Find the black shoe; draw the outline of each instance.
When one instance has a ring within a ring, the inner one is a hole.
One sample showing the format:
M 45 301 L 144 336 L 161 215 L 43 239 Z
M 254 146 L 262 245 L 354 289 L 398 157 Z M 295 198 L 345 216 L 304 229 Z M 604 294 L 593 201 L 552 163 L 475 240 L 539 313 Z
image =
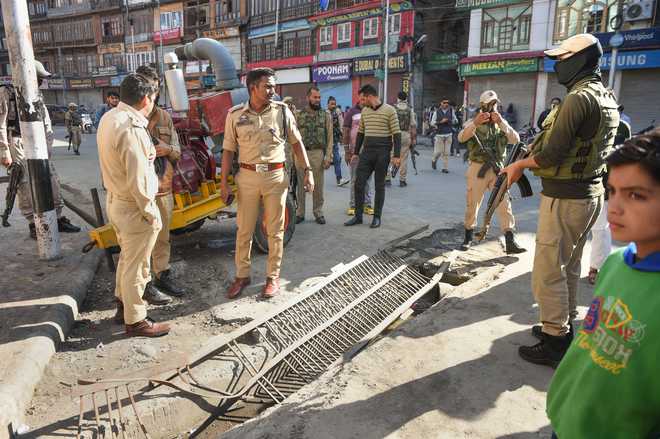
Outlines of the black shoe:
M 534 325 L 532 328 L 532 335 L 536 338 L 540 340 L 544 339 L 545 335 L 542 331 L 542 325 Z M 573 323 L 571 320 L 569 323 L 569 330 L 568 334 L 567 334 L 571 342 L 573 340 L 574 336 L 574 328 Z
M 473 237 L 473 230 L 471 230 L 465 229 L 465 234 L 464 241 L 461 246 L 460 249 L 464 251 L 468 250 L 470 247 L 472 243 Z
M 185 293 L 183 289 L 175 283 L 172 277 L 170 269 L 168 269 L 160 273 L 158 277 L 155 278 L 153 282 L 154 286 L 162 290 L 166 291 L 168 295 L 175 297 L 182 297 Z
M 116 300 L 116 312 L 113 318 L 113 321 L 118 324 L 123 324 L 125 323 L 124 316 L 124 309 L 122 301 Z
M 336 179 L 337 185 L 340 185 L 341 183 L 341 176 L 337 176 Z
M 519 355 L 525 360 L 534 364 L 545 365 L 556 368 L 566 352 L 569 346 L 571 341 L 568 336 L 552 336 L 548 334 L 544 334 L 540 342 L 532 346 L 521 346 L 519 349 Z
M 295 223 L 298 224 L 302 223 L 304 220 L 304 216 L 296 216 L 296 218 Z
M 448 169 L 444 168 L 443 170 L 442 168 L 442 173 L 446 173 L 447 174 L 449 173 Z
M 58 230 L 59 232 L 68 233 L 77 233 L 81 231 L 81 228 L 72 224 L 67 217 L 63 216 L 59 218 L 58 219 Z
M 324 216 L 320 216 L 315 219 L 315 220 L 318 224 L 322 225 L 326 224 L 326 220 L 325 220 Z
M 149 282 L 146 286 L 144 291 L 143 298 L 148 304 L 153 305 L 163 305 L 168 304 L 172 301 L 171 297 L 162 292 L 154 286 L 152 282 Z
M 374 229 L 375 228 L 379 228 L 381 225 L 381 221 L 380 217 L 376 216 L 374 216 L 372 222 L 370 226 L 370 228 Z
M 361 216 L 357 216 L 358 215 L 355 216 L 346 222 L 345 221 L 344 226 L 352 226 L 360 224 L 363 224 L 363 220 Z
M 401 186 L 399 187 L 405 187 L 407 186 L 407 182 L 403 180 L 401 180 L 399 185 Z
M 35 224 L 32 222 L 30 223 L 29 224 L 29 235 L 31 239 L 35 240 L 37 239 L 36 228 Z
M 75 155 L 79 156 L 80 154 L 78 150 L 76 150 L 75 153 Z
M 519 246 L 515 240 L 514 235 L 512 231 L 506 231 L 505 234 L 505 242 L 506 246 L 505 250 L 507 254 L 516 254 L 526 252 L 526 249 Z
M 436 170 L 437 168 L 436 162 L 438 161 L 434 160 L 433 160 L 431 164 L 433 170 Z

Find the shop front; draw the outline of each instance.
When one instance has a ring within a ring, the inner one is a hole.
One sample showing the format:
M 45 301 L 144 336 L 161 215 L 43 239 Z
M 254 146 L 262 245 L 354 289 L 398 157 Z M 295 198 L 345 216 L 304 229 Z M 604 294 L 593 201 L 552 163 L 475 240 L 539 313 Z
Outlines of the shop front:
M 308 67 L 301 67 L 303 68 L 281 69 L 276 71 L 277 94 L 283 98 L 289 96 L 293 98 L 296 107 L 301 108 L 307 104 L 306 94 L 311 85 L 310 68 Z
M 353 86 L 353 102 L 357 101 L 359 89 L 366 84 L 373 85 L 378 91 L 381 81 L 384 77 L 384 65 L 383 58 L 379 56 L 372 57 L 360 58 L 353 60 L 353 78 L 352 82 Z M 408 59 L 406 54 L 388 56 L 388 103 L 392 104 L 396 103 L 398 93 L 405 88 L 409 90 L 409 68 Z
M 351 76 L 352 62 L 343 62 L 343 63 L 314 66 L 312 69 L 312 81 L 318 86 L 321 91 L 322 101 L 322 106 L 326 107 L 327 99 L 331 96 L 335 97 L 338 105 L 343 109 L 347 106 L 352 106 L 354 103 Z

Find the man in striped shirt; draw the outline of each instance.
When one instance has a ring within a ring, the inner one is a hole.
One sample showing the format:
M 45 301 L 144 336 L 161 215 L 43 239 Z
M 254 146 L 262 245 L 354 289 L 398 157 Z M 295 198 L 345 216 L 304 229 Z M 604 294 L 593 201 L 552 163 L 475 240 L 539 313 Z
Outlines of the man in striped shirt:
M 375 201 L 374 216 L 370 228 L 378 228 L 381 224 L 381 218 L 385 195 L 385 180 L 390 160 L 390 152 L 394 148 L 392 163 L 396 166 L 400 166 L 401 132 L 396 111 L 392 106 L 381 102 L 374 87 L 370 85 L 365 85 L 360 90 L 359 94 L 366 104 L 363 108 L 355 148 L 354 154 L 359 155 L 355 188 L 355 216 L 344 225 L 351 226 L 363 223 L 364 192 L 366 183 L 373 172 L 375 175 Z

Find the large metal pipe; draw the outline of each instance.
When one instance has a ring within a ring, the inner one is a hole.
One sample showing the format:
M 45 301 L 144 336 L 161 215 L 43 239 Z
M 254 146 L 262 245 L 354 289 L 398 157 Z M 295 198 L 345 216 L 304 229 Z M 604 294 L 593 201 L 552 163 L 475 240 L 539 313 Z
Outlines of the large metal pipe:
M 219 42 L 210 38 L 199 38 L 194 41 L 178 48 L 174 51 L 180 60 L 209 60 L 212 64 L 216 79 L 216 88 L 227 90 L 242 87 L 237 74 L 235 63 L 228 50 Z

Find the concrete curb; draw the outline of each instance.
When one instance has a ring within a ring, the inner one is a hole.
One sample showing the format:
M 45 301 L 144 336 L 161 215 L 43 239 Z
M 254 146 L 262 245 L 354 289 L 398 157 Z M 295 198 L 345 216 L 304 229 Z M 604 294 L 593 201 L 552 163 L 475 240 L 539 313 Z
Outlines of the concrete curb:
M 28 337 L 16 342 L 20 346 L 10 358 L 3 359 L 5 374 L 0 383 L 0 439 L 9 439 L 25 417 L 24 413 L 32 398 L 34 391 L 59 343 L 66 339 L 78 313 L 78 309 L 85 299 L 87 291 L 95 275 L 102 256 L 102 251 L 98 250 L 80 257 L 79 262 L 69 273 L 69 287 L 58 296 L 49 301 L 48 306 L 41 317 L 42 324 L 36 325 Z

